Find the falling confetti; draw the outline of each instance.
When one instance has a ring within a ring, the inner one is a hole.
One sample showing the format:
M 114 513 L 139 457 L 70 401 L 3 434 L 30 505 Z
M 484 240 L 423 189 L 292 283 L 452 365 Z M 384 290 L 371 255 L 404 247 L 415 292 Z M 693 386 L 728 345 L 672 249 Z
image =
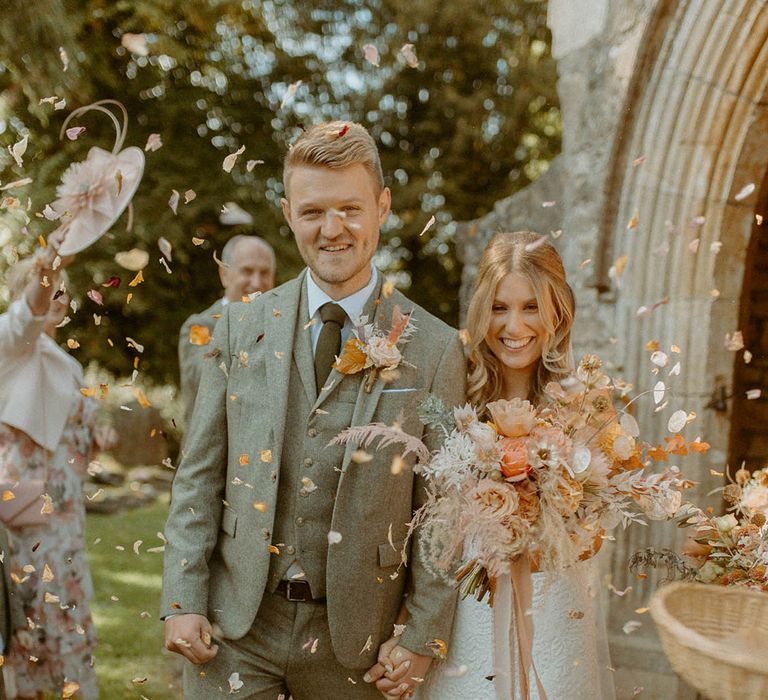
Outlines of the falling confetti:
M 144 148 L 145 152 L 149 152 L 150 151 L 154 152 L 160 149 L 163 145 L 162 140 L 160 135 L 156 133 L 151 133 L 148 138 Z
M 86 127 L 79 126 L 81 127 L 73 127 L 66 129 L 65 134 L 69 140 L 74 141 L 78 139 L 80 135 L 81 135 L 86 131 Z
M 48 203 L 46 205 L 42 212 L 43 217 L 50 221 L 55 221 L 60 218 L 60 214 L 53 209 Z
M 164 237 L 160 237 L 158 240 L 158 247 L 163 255 L 168 261 L 172 261 L 172 244 Z M 175 194 L 178 196 L 178 193 Z
M 149 262 L 149 254 L 145 251 L 135 248 L 128 251 L 123 251 L 116 253 L 114 258 L 116 263 L 125 269 L 136 273 L 146 267 Z
M 145 35 L 143 34 L 124 33 L 121 38 L 121 45 L 130 52 L 138 56 L 147 56 L 149 52 Z
M 190 327 L 189 336 L 189 341 L 192 345 L 201 346 L 209 344 L 210 340 L 210 330 L 207 326 L 194 324 Z
M 380 67 L 380 57 L 378 49 L 373 45 L 369 44 L 365 44 L 363 48 L 365 60 L 370 64 L 375 67 Z
M 230 692 L 233 693 L 239 691 L 244 685 L 243 681 L 241 681 L 238 672 L 234 672 L 229 676 L 228 681 L 230 688 Z
M 420 237 L 424 235 L 434 224 L 436 220 L 435 216 L 433 214 L 430 219 L 428 221 L 419 235 Z
M 735 200 L 740 202 L 750 196 L 755 190 L 755 183 L 749 183 L 742 188 L 735 196 Z
M 684 410 L 678 410 L 673 413 L 668 422 L 668 431 L 672 433 L 678 433 L 686 424 L 688 420 L 688 416 Z
M 525 248 L 526 252 L 531 252 L 535 250 L 544 244 L 547 240 L 548 236 L 544 235 L 539 238 L 531 243 L 526 244 Z
M 300 80 L 296 82 L 289 85 L 285 95 L 280 105 L 280 109 L 283 109 L 295 96 L 303 81 Z
M 176 215 L 179 202 L 180 198 L 179 192 L 177 190 L 173 189 L 170 197 L 168 201 L 168 205 L 172 211 L 174 215 Z
M 736 352 L 744 348 L 743 335 L 741 331 L 736 331 L 732 334 L 726 333 L 724 344 L 727 351 Z
M 634 632 L 642 626 L 642 622 L 635 620 L 629 620 L 623 625 L 622 629 L 624 633 L 628 635 Z
M 403 57 L 407 65 L 412 68 L 418 68 L 419 60 L 416 53 L 415 48 L 413 44 L 408 43 L 401 46 L 400 53 Z
M 21 140 L 17 142 L 12 146 L 8 146 L 8 150 L 18 166 L 21 167 L 23 164 L 23 156 L 27 150 L 28 142 L 28 137 L 24 136 Z
M 241 146 L 238 150 L 226 156 L 223 162 L 222 167 L 225 172 L 230 173 L 234 167 L 238 157 L 245 151 L 245 146 Z

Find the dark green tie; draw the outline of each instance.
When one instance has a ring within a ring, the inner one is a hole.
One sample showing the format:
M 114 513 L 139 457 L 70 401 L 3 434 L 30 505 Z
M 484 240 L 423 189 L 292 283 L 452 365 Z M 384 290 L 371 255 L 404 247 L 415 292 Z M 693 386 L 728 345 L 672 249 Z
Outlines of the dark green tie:
M 347 314 L 342 307 L 337 304 L 329 302 L 320 307 L 319 312 L 323 325 L 318 338 L 314 359 L 316 383 L 318 394 L 322 390 L 337 356 L 341 350 L 341 330 L 347 318 Z

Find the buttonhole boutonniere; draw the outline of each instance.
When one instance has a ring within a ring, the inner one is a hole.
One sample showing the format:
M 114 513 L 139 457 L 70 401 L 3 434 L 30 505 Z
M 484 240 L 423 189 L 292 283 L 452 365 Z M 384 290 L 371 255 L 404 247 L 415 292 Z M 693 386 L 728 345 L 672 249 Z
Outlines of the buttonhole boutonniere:
M 411 314 L 403 314 L 397 305 L 393 310 L 391 329 L 387 332 L 381 330 L 374 324 L 367 324 L 364 316 L 346 342 L 342 352 L 333 367 L 343 374 L 355 374 L 362 371 L 370 370 L 365 382 L 365 389 L 369 394 L 377 377 L 383 370 L 390 371 L 404 363 L 400 348 L 410 337 L 415 329 L 411 320 Z

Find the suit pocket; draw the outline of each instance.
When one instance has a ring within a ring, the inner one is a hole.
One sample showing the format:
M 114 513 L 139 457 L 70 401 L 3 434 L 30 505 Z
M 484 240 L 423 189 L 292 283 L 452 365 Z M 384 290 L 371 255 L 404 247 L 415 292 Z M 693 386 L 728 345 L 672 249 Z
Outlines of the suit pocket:
M 405 541 L 394 542 L 395 549 L 389 542 L 378 545 L 378 552 L 379 566 L 385 568 L 399 565 L 402 561 L 401 552 L 405 543 Z
M 221 530 L 227 534 L 234 538 L 236 534 L 237 516 L 231 508 L 225 506 L 222 514 L 221 525 Z

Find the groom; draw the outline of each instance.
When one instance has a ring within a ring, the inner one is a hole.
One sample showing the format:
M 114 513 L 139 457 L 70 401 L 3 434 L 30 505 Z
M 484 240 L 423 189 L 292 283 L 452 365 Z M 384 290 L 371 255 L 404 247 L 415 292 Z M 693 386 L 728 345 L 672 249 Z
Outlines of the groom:
M 417 402 L 432 392 L 453 406 L 464 400 L 465 365 L 458 333 L 385 285 L 371 261 L 390 208 L 390 192 L 384 185 L 377 147 L 366 130 L 358 124 L 333 122 L 305 130 L 285 157 L 282 209 L 308 269 L 293 280 L 248 302 L 228 305 L 219 320 L 203 374 L 183 460 L 174 481 L 171 508 L 165 532 L 167 539 L 161 616 L 166 620 L 166 647 L 191 661 L 184 668 L 184 695 L 187 700 L 207 700 L 236 691 L 241 699 L 275 700 L 290 693 L 295 700 L 388 697 L 406 696 L 427 671 L 436 640 L 449 640 L 456 592 L 425 569 L 419 539 L 412 540 L 406 568 L 399 566 L 408 523 L 425 496 L 423 481 L 393 448 L 363 453 L 355 446 L 328 445 L 333 438 L 348 426 L 398 422 L 406 432 L 423 437 L 431 448 L 438 448 L 440 436 L 425 430 L 416 415 Z M 393 372 L 343 374 L 331 367 L 361 314 L 388 334 L 397 307 L 411 316 L 415 332 L 398 346 L 404 358 Z M 405 630 L 393 626 L 400 611 L 407 620 Z

